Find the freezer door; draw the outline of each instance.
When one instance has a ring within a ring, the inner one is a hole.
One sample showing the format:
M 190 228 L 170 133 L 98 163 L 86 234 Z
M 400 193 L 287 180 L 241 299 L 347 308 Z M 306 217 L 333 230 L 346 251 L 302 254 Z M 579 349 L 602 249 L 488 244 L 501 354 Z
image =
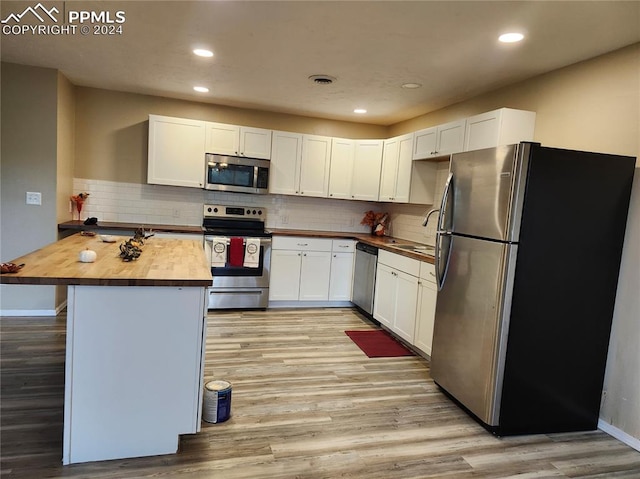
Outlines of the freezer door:
M 502 241 L 517 242 L 520 228 L 521 207 L 524 194 L 530 144 L 524 143 L 517 145 L 510 145 L 494 148 L 461 153 L 452 156 L 450 170 L 452 176 L 449 201 L 447 206 L 449 210 L 441 214 L 448 219 L 444 227 L 456 233 Z
M 448 261 L 446 277 L 437 301 L 431 361 L 431 374 L 436 383 L 453 396 L 481 420 L 492 427 L 498 424 L 502 384 L 515 261 L 517 245 L 482 240 L 452 235 L 448 237 Z

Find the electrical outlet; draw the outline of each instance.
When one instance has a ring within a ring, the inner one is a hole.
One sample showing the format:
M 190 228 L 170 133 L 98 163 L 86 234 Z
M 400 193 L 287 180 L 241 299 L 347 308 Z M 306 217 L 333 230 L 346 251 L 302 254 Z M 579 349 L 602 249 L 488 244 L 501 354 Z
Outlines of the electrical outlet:
M 173 209 L 173 217 L 175 218 L 179 218 L 180 216 L 180 210 L 178 209 Z
M 42 204 L 41 193 L 39 192 L 26 192 L 26 204 L 33 205 L 40 205 Z
M 281 214 L 280 219 L 281 224 L 288 224 L 289 220 L 288 215 L 282 215 Z

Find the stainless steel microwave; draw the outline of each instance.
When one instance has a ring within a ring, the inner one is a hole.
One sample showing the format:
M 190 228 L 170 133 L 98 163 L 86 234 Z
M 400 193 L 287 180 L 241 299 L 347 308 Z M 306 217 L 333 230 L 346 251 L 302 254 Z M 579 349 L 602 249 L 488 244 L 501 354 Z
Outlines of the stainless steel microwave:
M 212 190 L 251 193 L 264 194 L 268 192 L 269 171 L 270 161 L 266 160 L 213 154 L 206 153 L 205 158 L 206 178 L 205 189 Z

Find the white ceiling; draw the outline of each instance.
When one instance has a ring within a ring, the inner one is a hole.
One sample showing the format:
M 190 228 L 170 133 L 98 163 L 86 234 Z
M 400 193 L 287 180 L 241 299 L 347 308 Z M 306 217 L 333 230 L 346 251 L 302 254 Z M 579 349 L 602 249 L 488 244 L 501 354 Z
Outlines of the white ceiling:
M 125 12 L 122 35 L 1 35 L 1 55 L 3 61 L 58 69 L 76 85 L 147 94 L 302 115 L 386 125 L 414 117 L 524 79 L 612 51 L 640 41 L 640 1 L 237 1 L 213 1 L 43 2 L 46 7 L 56 6 L 62 12 L 83 10 Z M 37 4 L 37 0 L 29 2 L 1 2 L 2 19 Z M 506 45 L 497 43 L 498 34 L 514 30 L 524 31 L 527 39 L 519 44 Z M 328 74 L 338 79 L 331 85 L 316 85 L 307 78 L 315 74 Z M 204 46 L 216 52 L 210 60 L 193 56 L 191 49 Z M 421 83 L 423 87 L 412 91 L 400 87 L 405 82 Z M 191 89 L 196 84 L 210 87 L 210 93 L 198 94 Z M 367 108 L 366 116 L 352 113 L 355 107 Z M 21 23 L 37 23 L 25 16 Z

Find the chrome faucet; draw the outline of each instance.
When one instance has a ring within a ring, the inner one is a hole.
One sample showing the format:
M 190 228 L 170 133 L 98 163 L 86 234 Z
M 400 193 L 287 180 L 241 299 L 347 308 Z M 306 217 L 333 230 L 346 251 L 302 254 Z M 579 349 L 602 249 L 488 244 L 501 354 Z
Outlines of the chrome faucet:
M 425 216 L 422 223 L 422 226 L 426 227 L 429 219 L 432 214 L 437 213 L 441 210 L 439 209 L 431 209 Z

